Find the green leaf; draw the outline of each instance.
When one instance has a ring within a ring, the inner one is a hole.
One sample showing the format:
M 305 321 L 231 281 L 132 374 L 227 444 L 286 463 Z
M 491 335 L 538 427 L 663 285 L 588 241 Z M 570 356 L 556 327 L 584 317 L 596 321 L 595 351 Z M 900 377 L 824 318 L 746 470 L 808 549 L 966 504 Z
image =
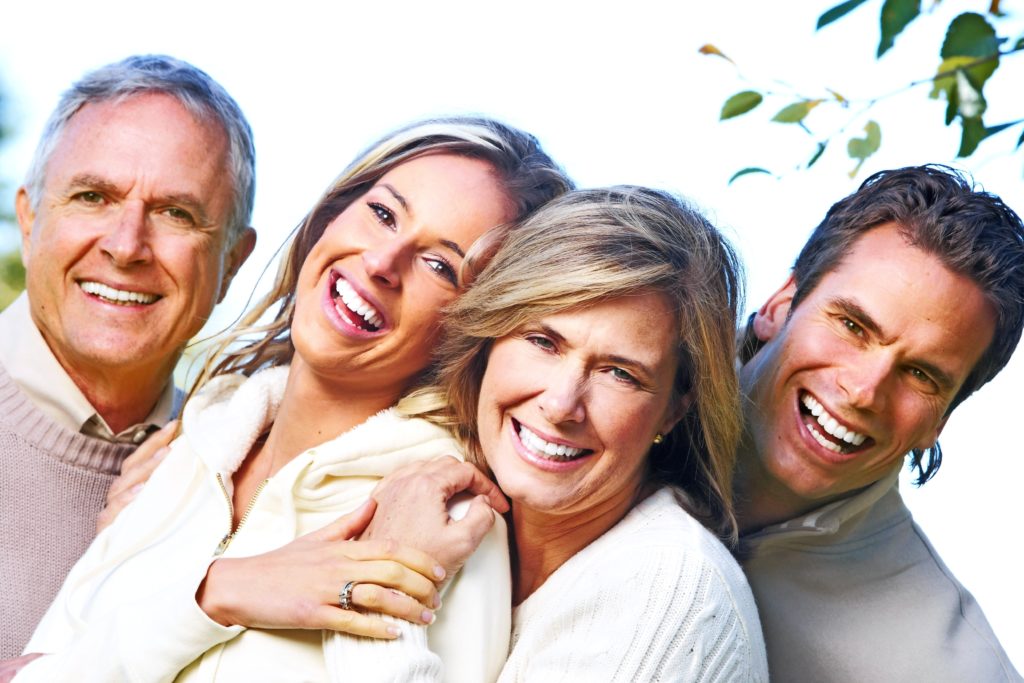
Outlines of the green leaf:
M 827 146 L 827 142 L 819 142 L 816 151 L 808 162 L 806 168 L 811 168 L 820 158 L 824 152 Z
M 984 126 L 980 117 L 962 117 L 962 135 L 960 148 L 957 157 L 968 157 L 975 151 L 980 143 L 987 138 L 1011 127 L 1020 124 L 1024 119 L 989 127 Z
M 1020 149 L 1021 146 L 1024 145 L 1024 132 L 1022 132 L 1022 134 L 1017 143 L 1015 149 Z
M 962 131 L 962 135 L 960 147 L 957 153 L 957 157 L 968 157 L 975 151 L 978 145 L 986 136 L 986 130 L 980 116 L 961 119 Z
M 851 138 L 848 143 L 848 154 L 852 159 L 859 160 L 856 166 L 849 174 L 851 178 L 854 177 L 861 167 L 865 160 L 875 153 L 880 148 L 881 138 L 880 127 L 875 121 L 871 120 L 865 126 L 865 132 L 866 134 L 864 138 Z
M 808 114 L 815 107 L 823 101 L 820 98 L 813 100 L 804 100 L 788 105 L 778 112 L 771 120 L 775 122 L 786 123 L 800 123 Z
M 763 168 L 757 167 L 748 167 L 737 172 L 729 179 L 728 184 L 730 185 L 737 179 L 743 176 L 751 174 L 765 174 L 772 175 L 771 172 Z
M 998 67 L 999 40 L 994 29 L 983 16 L 975 13 L 964 13 L 953 19 L 949 26 L 939 55 L 945 60 L 958 57 L 969 57 L 976 61 L 990 57 L 993 59 L 976 65 L 966 70 L 967 75 L 976 89 L 980 91 L 985 83 Z
M 731 96 L 725 103 L 721 111 L 720 120 L 724 120 L 744 114 L 748 112 L 757 106 L 762 102 L 763 97 L 759 92 L 753 91 L 744 91 Z
M 885 0 L 882 9 L 880 18 L 881 30 L 881 38 L 876 56 L 880 57 L 893 46 L 896 36 L 904 30 L 906 26 L 920 14 L 920 0 Z
M 848 0 L 832 8 L 823 13 L 819 18 L 816 26 L 816 30 L 820 29 L 845 15 L 866 1 L 867 0 Z
M 1012 49 L 1014 51 L 1024 50 L 1024 37 L 1017 40 Z

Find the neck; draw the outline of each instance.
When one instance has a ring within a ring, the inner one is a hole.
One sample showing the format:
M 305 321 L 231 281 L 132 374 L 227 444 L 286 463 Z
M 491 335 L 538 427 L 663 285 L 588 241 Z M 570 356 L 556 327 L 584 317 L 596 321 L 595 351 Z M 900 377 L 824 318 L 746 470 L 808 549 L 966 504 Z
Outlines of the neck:
M 303 452 L 336 437 L 366 421 L 371 416 L 393 405 L 399 398 L 397 391 L 375 391 L 364 386 L 353 386 L 339 388 L 338 384 L 318 376 L 296 356 L 292 363 L 283 397 L 264 449 L 274 453 L 273 468 L 275 472 Z
M 749 435 L 739 449 L 733 483 L 735 511 L 740 533 L 745 534 L 756 532 L 768 526 L 794 519 L 847 494 L 812 499 L 799 496 L 788 485 L 766 469 L 756 449 L 750 445 Z
M 564 563 L 619 522 L 633 506 L 634 497 L 630 495 L 614 501 L 610 501 L 585 511 L 559 515 L 529 509 L 513 501 L 512 510 L 515 564 L 513 594 L 513 604 L 518 605 L 535 591 Z
M 57 355 L 58 361 L 92 406 L 115 434 L 144 421 L 156 405 L 167 383 L 172 380 L 173 370 L 179 355 L 143 368 L 119 369 L 84 367 L 76 366 Z

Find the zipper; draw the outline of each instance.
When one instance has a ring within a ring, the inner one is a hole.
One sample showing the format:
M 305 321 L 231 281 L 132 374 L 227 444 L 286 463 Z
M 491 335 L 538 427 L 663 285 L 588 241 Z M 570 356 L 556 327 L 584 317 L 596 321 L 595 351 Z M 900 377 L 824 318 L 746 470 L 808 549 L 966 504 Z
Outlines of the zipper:
M 229 532 L 221 539 L 214 552 L 213 556 L 217 557 L 223 554 L 226 550 L 235 536 L 246 521 L 253 508 L 257 498 L 263 489 L 268 483 L 270 479 L 265 479 L 258 485 L 251 498 L 246 509 L 237 526 L 233 526 L 234 510 L 233 503 L 224 483 L 220 473 L 216 473 L 216 478 L 227 503 L 228 507 L 228 526 Z

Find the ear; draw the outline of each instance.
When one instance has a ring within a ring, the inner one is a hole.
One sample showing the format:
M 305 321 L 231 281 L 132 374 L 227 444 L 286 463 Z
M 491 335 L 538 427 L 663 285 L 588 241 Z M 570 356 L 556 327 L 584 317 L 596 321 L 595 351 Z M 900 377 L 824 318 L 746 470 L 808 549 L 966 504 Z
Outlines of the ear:
M 931 436 L 931 442 L 925 447 L 928 448 L 934 447 L 934 446 L 938 441 L 940 435 L 948 419 L 949 415 L 948 413 L 944 415 L 936 427 L 934 432 Z
M 783 284 L 756 313 L 753 323 L 755 334 L 760 341 L 766 342 L 774 338 L 784 326 L 788 318 L 796 288 L 795 277 L 791 274 Z
M 16 215 L 22 238 L 22 246 L 21 255 L 23 266 L 27 269 L 29 265 L 31 246 L 31 238 L 35 217 L 27 191 L 25 187 L 20 187 L 17 192 L 15 202 Z
M 225 267 L 217 303 L 222 303 L 233 278 L 252 252 L 256 244 L 256 231 L 250 227 L 245 227 L 230 249 Z
M 689 392 L 678 399 L 674 405 L 670 406 L 662 423 L 659 428 L 658 433 L 665 435 L 669 434 L 688 411 L 693 404 L 694 398 L 692 392 Z

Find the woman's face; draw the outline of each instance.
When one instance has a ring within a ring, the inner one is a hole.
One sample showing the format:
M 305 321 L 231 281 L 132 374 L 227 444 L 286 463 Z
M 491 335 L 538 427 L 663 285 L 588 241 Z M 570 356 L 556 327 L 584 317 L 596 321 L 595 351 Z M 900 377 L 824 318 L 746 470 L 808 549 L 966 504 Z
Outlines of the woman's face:
M 619 298 L 587 307 L 546 317 L 494 342 L 483 379 L 477 414 L 481 449 L 499 484 L 516 506 L 554 515 L 579 515 L 628 505 L 643 480 L 647 453 L 656 434 L 668 432 L 678 419 L 672 399 L 677 362 L 673 312 L 662 294 L 651 293 Z
M 414 376 L 426 368 L 437 334 L 441 308 L 453 300 L 459 290 L 457 277 L 466 249 L 488 229 L 512 219 L 511 205 L 488 162 L 458 156 L 439 154 L 413 159 L 387 173 L 371 189 L 330 222 L 302 266 L 298 280 L 296 307 L 292 330 L 297 362 L 313 368 L 317 373 L 356 383 L 396 398 Z

